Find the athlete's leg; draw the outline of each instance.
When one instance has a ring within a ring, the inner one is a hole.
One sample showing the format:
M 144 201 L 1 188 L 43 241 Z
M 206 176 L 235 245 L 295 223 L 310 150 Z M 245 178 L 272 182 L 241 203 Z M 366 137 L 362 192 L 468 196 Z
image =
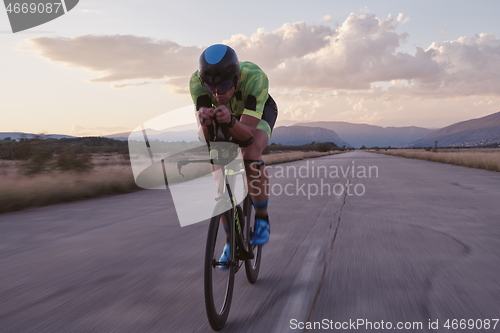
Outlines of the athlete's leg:
M 267 176 L 264 170 L 265 166 L 258 167 L 258 163 L 245 163 L 245 169 L 247 176 L 248 189 L 254 203 L 256 203 L 256 216 L 267 216 L 267 204 L 263 204 L 259 205 L 259 203 L 266 203 L 268 199 L 269 189 L 269 184 Z M 251 146 L 241 148 L 242 153 L 244 160 L 253 160 L 258 161 L 262 160 L 262 153 L 268 142 L 268 134 L 263 130 L 257 129 L 254 134 L 254 140 Z
M 262 153 L 267 145 L 277 118 L 278 110 L 276 103 L 271 96 L 269 96 L 264 108 L 262 118 L 257 127 L 257 129 L 254 135 L 254 143 L 247 148 L 242 148 L 242 151 L 244 159 L 257 160 L 262 160 Z M 269 191 L 269 182 L 267 177 L 267 173 L 264 172 L 264 166 L 258 169 L 256 163 L 251 164 L 245 163 L 250 194 L 254 203 L 256 210 L 256 214 L 259 216 L 267 216 L 267 206 Z

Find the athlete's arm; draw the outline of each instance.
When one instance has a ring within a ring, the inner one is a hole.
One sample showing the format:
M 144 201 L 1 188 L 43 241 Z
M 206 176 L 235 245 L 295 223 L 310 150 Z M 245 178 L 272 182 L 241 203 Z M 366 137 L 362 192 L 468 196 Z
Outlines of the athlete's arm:
M 261 120 L 252 116 L 245 115 L 241 115 L 240 121 L 236 120 L 234 126 L 231 128 L 229 128 L 229 134 L 235 139 L 239 141 L 244 141 L 248 140 L 253 137 L 258 123 Z M 223 104 L 214 110 L 215 116 L 217 120 L 220 124 L 230 124 L 232 119 L 229 111 Z
M 243 66 L 247 69 L 242 71 L 242 76 L 241 80 L 245 83 L 245 94 L 244 109 L 239 122 L 238 120 L 230 133 L 238 140 L 247 140 L 254 136 L 258 125 L 262 117 L 265 104 L 268 98 L 268 88 L 269 84 L 267 75 L 257 66 L 253 63 L 245 62 Z M 241 134 L 241 138 L 237 137 Z
M 255 134 L 256 128 L 260 120 L 260 119 L 256 118 L 252 116 L 242 115 L 239 121 L 237 119 L 235 125 L 229 129 L 229 134 L 237 140 L 241 141 L 245 141 L 251 139 Z
M 213 125 L 213 121 L 214 109 L 212 108 L 202 107 L 197 111 L 196 115 L 198 119 L 199 126 L 198 133 L 198 137 L 201 139 L 205 138 L 205 142 L 210 140 L 210 135 L 208 130 L 208 126 Z

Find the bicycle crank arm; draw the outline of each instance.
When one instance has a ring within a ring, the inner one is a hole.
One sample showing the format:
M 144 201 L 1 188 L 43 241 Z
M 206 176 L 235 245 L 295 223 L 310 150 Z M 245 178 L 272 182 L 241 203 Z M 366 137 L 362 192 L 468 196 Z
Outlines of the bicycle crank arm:
M 216 266 L 238 266 L 238 262 L 219 262 L 214 260 L 212 264 L 212 265 L 215 269 Z
M 240 253 L 239 252 L 238 258 L 241 260 L 250 260 L 255 258 L 254 254 L 252 250 L 248 251 L 247 251 L 243 249 L 239 249 Z

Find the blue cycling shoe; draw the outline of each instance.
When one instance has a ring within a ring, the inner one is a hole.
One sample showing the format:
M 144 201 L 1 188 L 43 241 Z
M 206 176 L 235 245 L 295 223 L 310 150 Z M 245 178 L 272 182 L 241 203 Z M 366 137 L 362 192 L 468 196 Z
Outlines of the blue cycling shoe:
M 261 218 L 256 217 L 254 229 L 254 233 L 250 242 L 251 245 L 262 245 L 266 244 L 269 240 L 270 236 L 270 224 L 268 220 Z
M 226 262 L 229 260 L 230 256 L 230 247 L 229 243 L 226 243 L 224 247 L 223 252 L 219 260 L 219 262 Z M 221 265 L 217 267 L 220 268 L 218 269 L 224 270 L 228 269 L 228 266 L 222 265 Z

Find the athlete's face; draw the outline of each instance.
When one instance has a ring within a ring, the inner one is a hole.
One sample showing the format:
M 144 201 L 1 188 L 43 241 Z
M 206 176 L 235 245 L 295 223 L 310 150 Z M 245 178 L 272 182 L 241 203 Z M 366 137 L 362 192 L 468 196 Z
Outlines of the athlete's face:
M 217 91 L 216 91 L 212 94 L 219 104 L 224 105 L 228 103 L 231 99 L 235 91 L 235 87 L 233 85 L 233 87 L 224 93 L 222 94 Z

